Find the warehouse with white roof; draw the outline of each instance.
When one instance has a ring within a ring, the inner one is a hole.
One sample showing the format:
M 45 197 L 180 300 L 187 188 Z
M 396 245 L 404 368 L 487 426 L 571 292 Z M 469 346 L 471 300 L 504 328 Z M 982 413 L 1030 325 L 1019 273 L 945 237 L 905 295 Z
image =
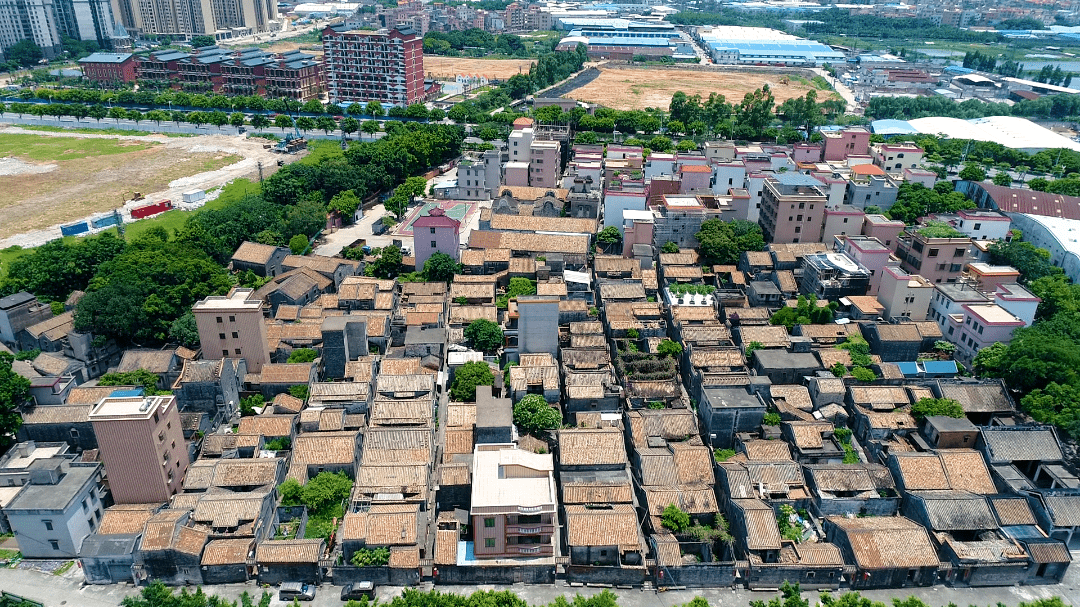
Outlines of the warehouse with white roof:
M 939 136 L 951 139 L 969 139 L 992 142 L 1029 153 L 1035 153 L 1043 150 L 1061 148 L 1080 151 L 1080 143 L 1024 118 L 1009 116 L 992 116 L 969 120 L 947 117 L 932 117 L 920 118 L 907 121 L 889 120 L 874 121 L 871 125 L 872 132 L 888 135 L 901 133 L 905 131 Z

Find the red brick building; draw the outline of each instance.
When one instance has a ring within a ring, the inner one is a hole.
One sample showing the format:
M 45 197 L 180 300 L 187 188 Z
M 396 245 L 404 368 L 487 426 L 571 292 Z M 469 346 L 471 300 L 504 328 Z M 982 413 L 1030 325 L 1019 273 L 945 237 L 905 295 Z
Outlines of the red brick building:
M 104 83 L 134 82 L 137 78 L 137 61 L 135 56 L 129 53 L 94 53 L 78 61 L 84 77 L 92 81 Z
M 344 25 L 327 27 L 323 31 L 324 65 L 330 100 L 335 103 L 364 102 L 376 101 L 384 105 L 406 105 L 422 101 L 425 95 L 422 42 L 422 38 L 409 28 L 372 31 L 350 30 Z
M 165 82 L 172 88 L 195 92 L 210 92 L 231 95 L 256 95 L 278 98 L 284 97 L 302 102 L 319 98 L 325 87 L 322 67 L 314 56 L 295 51 L 282 55 L 275 55 L 257 48 L 235 51 L 213 47 L 192 54 L 173 51 L 166 51 L 139 58 L 138 79 Z

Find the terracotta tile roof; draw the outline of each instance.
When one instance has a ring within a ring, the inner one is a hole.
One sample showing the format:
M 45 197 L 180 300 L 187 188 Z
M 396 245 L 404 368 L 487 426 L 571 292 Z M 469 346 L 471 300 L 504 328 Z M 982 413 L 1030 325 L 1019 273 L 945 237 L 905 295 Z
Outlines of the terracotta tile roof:
M 446 423 L 447 427 L 471 427 L 475 426 L 476 420 L 476 405 L 471 403 L 448 403 L 447 410 Z
M 292 396 L 286 393 L 282 393 L 275 396 L 272 402 L 276 412 L 280 413 L 285 412 L 293 414 L 299 413 L 303 406 L 303 400 Z
M 390 555 L 388 564 L 389 568 L 408 569 L 417 570 L 420 565 L 420 552 L 418 547 L 393 547 L 390 551 Z
M 797 385 L 774 385 L 770 387 L 770 395 L 775 400 L 782 400 L 789 405 L 801 409 L 809 410 L 813 408 L 813 404 L 808 390 L 805 386 Z
M 252 434 L 270 437 L 286 437 L 291 436 L 297 419 L 297 415 L 286 415 L 265 414 L 261 415 L 241 417 L 236 434 Z
M 779 326 L 766 325 L 764 326 L 743 326 L 740 328 L 741 334 L 741 342 L 744 349 L 748 345 L 753 342 L 759 342 L 766 348 L 787 348 L 790 344 L 790 339 L 785 327 Z
M 434 565 L 455 565 L 457 561 L 457 546 L 459 539 L 459 531 L 456 529 L 441 529 L 436 531 Z
M 906 490 L 946 490 L 951 487 L 940 459 L 936 454 L 924 453 L 903 453 L 894 455 L 899 471 L 899 479 L 903 484 Z
M 493 213 L 491 219 L 490 230 L 504 230 L 528 232 L 552 232 L 578 234 L 593 234 L 597 232 L 597 221 L 593 219 L 568 217 L 554 217 L 515 215 L 503 213 Z
M 622 432 L 616 429 L 577 429 L 563 430 L 558 433 L 559 441 L 559 462 L 561 466 L 618 465 L 627 461 Z
M 989 495 L 998 493 L 981 453 L 973 449 L 939 449 L 938 454 L 948 478 L 951 489 L 968 491 L 975 494 Z
M 686 485 L 684 486 L 660 487 L 645 487 L 644 490 L 649 513 L 654 517 L 659 517 L 667 506 L 674 503 L 683 511 L 693 515 L 700 514 L 710 514 L 719 511 L 713 487 L 704 485 L 696 486 Z M 657 524 L 655 528 L 660 528 Z
M 294 540 L 266 540 L 259 543 L 256 549 L 256 561 L 260 564 L 283 564 L 306 563 L 317 563 L 323 551 L 325 543 L 323 539 L 298 539 Z
M 469 466 L 465 463 L 444 463 L 439 466 L 439 485 L 452 486 L 468 485 L 470 477 Z
M 319 432 L 298 435 L 293 446 L 293 457 L 294 463 L 298 461 L 310 464 L 339 464 L 350 463 L 354 461 L 357 442 L 357 432 Z
M 188 527 L 181 527 L 177 533 L 175 538 L 171 546 L 175 551 L 185 554 L 196 556 L 200 556 L 208 538 L 209 533 Z
M 633 503 L 633 492 L 629 480 L 623 483 L 611 482 L 579 482 L 565 481 L 561 484 L 562 494 L 562 504 L 602 504 Z
M 279 247 L 246 241 L 239 246 L 232 256 L 232 261 L 237 261 L 255 264 L 267 264 Z
M 635 509 L 631 504 L 614 504 L 604 507 L 594 507 L 583 505 L 565 505 L 567 534 L 567 542 L 570 547 L 581 546 L 617 546 L 620 551 L 636 551 L 641 550 L 638 521 Z
M 751 440 L 742 443 L 748 460 L 755 461 L 787 461 L 792 459 L 788 444 L 780 440 Z
M 258 520 L 268 495 L 266 492 L 228 492 L 224 493 L 209 493 L 200 498 L 193 511 L 191 519 L 193 523 L 202 524 L 212 528 L 225 528 L 236 527 L 241 524 Z
M 1026 499 L 1022 497 L 1005 497 L 1001 498 L 989 498 L 991 505 L 997 516 L 999 523 L 1003 526 L 1037 525 L 1037 522 Z
M 775 514 L 771 506 L 757 499 L 731 499 L 732 507 L 742 512 L 745 526 L 745 539 L 748 550 L 779 550 L 781 546 L 781 538 Z
M 820 449 L 824 447 L 823 437 L 823 433 L 828 432 L 832 432 L 834 428 L 833 424 L 829 422 L 804 422 L 792 421 L 783 423 L 788 426 L 794 439 L 795 446 L 802 449 Z
M 242 539 L 225 539 L 213 540 L 206 544 L 203 554 L 201 564 L 205 566 L 214 566 L 238 564 L 246 564 L 249 555 L 253 555 L 255 540 L 250 538 Z
M 675 467 L 678 475 L 679 484 L 714 484 L 713 461 L 712 452 L 705 446 L 688 442 L 669 443 L 669 447 L 673 455 Z
M 384 546 L 415 545 L 417 540 L 417 532 L 418 504 L 387 504 L 383 505 L 373 505 L 369 511 L 346 514 L 341 527 L 340 540 L 344 542 L 358 541 L 370 546 Z
M 162 350 L 134 349 L 125 351 L 117 368 L 117 372 L 129 372 L 142 369 L 154 373 L 166 373 L 176 366 L 176 358 L 174 350 Z
M 89 414 L 94 404 L 81 404 L 79 405 L 41 405 L 32 407 L 22 412 L 22 423 L 26 425 L 47 424 L 60 424 L 83 423 L 89 422 Z
M 445 431 L 445 445 L 444 449 L 445 461 L 452 461 L 450 456 L 455 455 L 471 454 L 473 450 L 474 439 L 472 426 L 467 428 L 458 428 L 452 429 L 448 427 Z
M 97 530 L 97 534 L 104 535 L 136 534 L 142 532 L 147 522 L 163 504 L 155 503 L 151 504 L 128 504 L 112 506 L 104 510 L 102 517 Z
M 365 433 L 362 460 L 363 465 L 382 463 L 382 464 L 393 463 L 429 463 L 432 458 L 432 428 L 412 429 L 387 429 L 379 428 L 370 430 Z
M 115 391 L 134 388 L 134 386 L 79 386 L 71 389 L 66 400 L 66 405 L 84 405 L 88 404 L 95 405 Z
M 141 545 L 141 550 L 165 550 L 171 546 L 178 521 L 186 516 L 189 510 L 165 509 L 155 514 L 148 520 L 144 529 Z
M 850 519 L 845 517 L 833 516 L 826 519 L 844 531 L 857 566 L 865 570 L 891 569 L 898 568 L 937 567 L 940 561 L 925 529 L 913 520 L 903 517 L 866 517 Z
M 314 363 L 299 364 L 297 363 L 271 363 L 263 366 L 261 373 L 261 383 L 266 384 L 300 384 L 307 385 L 311 378 L 311 373 Z

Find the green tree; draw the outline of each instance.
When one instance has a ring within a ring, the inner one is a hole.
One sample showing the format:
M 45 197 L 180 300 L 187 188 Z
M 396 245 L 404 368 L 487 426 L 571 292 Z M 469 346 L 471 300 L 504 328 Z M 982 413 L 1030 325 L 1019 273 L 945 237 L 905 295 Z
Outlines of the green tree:
M 14 357 L 7 352 L 0 352 L 0 454 L 4 453 L 14 443 L 14 439 L 22 422 L 22 418 L 19 411 L 30 395 L 30 381 L 12 370 Z
M 200 344 L 197 326 L 194 316 L 189 310 L 174 321 L 170 326 L 169 333 L 169 337 L 184 346 L 193 349 L 197 349 Z
M 213 595 L 206 595 L 200 586 L 193 592 L 184 587 L 177 592 L 167 587 L 160 580 L 154 580 L 149 586 L 142 588 L 138 596 L 124 598 L 120 604 L 123 607 L 236 607 L 236 603 Z M 264 597 L 269 600 L 270 594 L 264 592 Z M 267 606 L 271 601 L 265 600 Z
M 365 114 L 376 118 L 380 117 L 384 115 L 384 111 L 382 106 L 380 102 L 375 101 L 371 101 L 366 105 L 365 110 Z
M 381 278 L 393 278 L 397 276 L 401 270 L 402 257 L 401 248 L 391 245 L 383 248 L 380 254 L 375 261 L 369 267 L 373 276 Z
M 678 358 L 682 354 L 683 346 L 679 343 L 665 338 L 657 345 L 657 353 L 662 357 Z
M 326 135 L 329 135 L 331 131 L 337 130 L 338 125 L 332 116 L 321 116 L 316 119 L 316 128 L 323 130 Z
M 389 564 L 390 552 L 389 547 L 374 547 L 372 548 L 361 548 L 356 550 L 351 557 L 350 562 L 353 566 L 360 567 L 383 567 Z
M 229 125 L 236 127 L 243 127 L 246 121 L 243 112 L 233 112 L 229 117 Z
M 764 248 L 764 240 L 761 229 L 758 224 L 740 220 L 725 222 L 719 219 L 711 219 L 703 222 L 700 230 L 696 235 L 700 245 L 699 250 L 705 259 L 706 264 L 723 264 L 727 265 L 736 263 L 741 253 L 745 251 L 758 251 Z
M 759 350 L 764 349 L 763 343 L 758 341 L 752 341 L 745 347 L 745 354 L 747 361 L 751 360 L 754 352 Z
M 255 394 L 251 396 L 241 398 L 239 405 L 240 416 L 245 417 L 254 416 L 256 413 L 255 408 L 258 407 L 260 408 L 264 406 L 265 402 L 265 398 L 260 394 Z
M 480 385 L 494 385 L 494 375 L 490 367 L 485 362 L 466 362 L 454 374 L 454 379 L 450 389 L 450 396 L 452 400 L 462 402 L 475 402 L 476 387 Z
M 318 127 L 315 119 L 307 116 L 301 116 L 296 119 L 295 123 L 297 129 L 306 134 L 309 130 L 313 130 Z
M 995 185 L 1009 187 L 1012 183 L 1012 179 L 1008 173 L 1004 171 L 995 174 L 992 180 Z
M 663 511 L 661 517 L 661 525 L 674 533 L 679 533 L 686 529 L 690 526 L 690 516 L 673 503 L 667 506 Z
M 293 127 L 294 125 L 293 119 L 289 116 L 285 114 L 280 114 L 275 117 L 274 121 L 274 125 L 279 128 L 284 129 L 288 129 Z
M 335 212 L 346 221 L 351 222 L 355 216 L 357 209 L 361 206 L 362 202 L 355 192 L 355 190 L 350 189 L 341 192 L 335 195 L 329 203 L 328 208 L 331 212 Z
M 620 230 L 614 226 L 608 226 L 599 232 L 596 237 L 598 243 L 606 247 L 610 245 L 615 245 L 621 243 L 623 239 L 623 236 Z
M 8 62 L 23 67 L 31 67 L 37 64 L 44 56 L 42 49 L 30 39 L 26 38 L 7 48 L 4 53 Z
M 267 128 L 270 124 L 270 119 L 265 115 L 260 113 L 256 113 L 251 116 L 250 121 L 251 126 L 256 129 L 263 129 Z
M 518 428 L 525 433 L 537 436 L 543 436 L 546 432 L 559 428 L 562 424 L 562 416 L 558 409 L 551 406 L 540 394 L 529 394 L 518 401 L 513 408 L 513 421 Z
M 309 241 L 307 237 L 302 234 L 296 234 L 290 238 L 288 246 L 294 255 L 301 255 L 308 249 Z
M 358 120 L 350 116 L 342 119 L 340 123 L 340 130 L 347 136 L 360 130 L 360 124 Z
M 193 48 L 199 48 L 215 46 L 216 42 L 213 36 L 207 35 L 196 35 L 191 38 L 190 42 Z
M 359 130 L 369 135 L 373 135 L 377 133 L 381 130 L 380 124 L 374 120 L 366 120 L 359 125 Z
M 1052 424 L 1060 428 L 1074 438 L 1080 437 L 1080 386 L 1051 382 L 1044 388 L 1036 388 L 1022 398 L 1020 402 L 1021 408 L 1036 420 L 1043 423 Z
M 309 389 L 308 385 L 304 384 L 298 384 L 289 387 L 288 392 L 293 397 L 306 401 L 309 396 Z
M 663 245 L 661 249 L 661 253 L 670 254 L 679 253 L 680 250 L 678 244 L 673 241 L 668 241 Z
M 856 380 L 864 382 L 870 382 L 878 378 L 875 373 L 870 369 L 863 367 L 855 367 L 851 370 L 851 374 Z
M 964 413 L 963 408 L 959 402 L 953 399 L 943 398 L 934 398 L 924 397 L 913 405 L 911 411 L 912 416 L 917 419 L 922 419 L 929 416 L 943 416 L 955 418 L 964 418 Z
M 350 497 L 353 485 L 352 480 L 343 472 L 332 473 L 324 471 L 308 481 L 303 487 L 301 493 L 301 502 L 311 510 L 317 513 L 338 505 Z
M 460 272 L 461 268 L 459 264 L 450 256 L 444 253 L 438 252 L 433 254 L 425 261 L 422 272 L 424 276 L 425 280 L 432 282 L 442 282 L 449 283 L 453 281 L 455 275 Z
M 961 180 L 982 181 L 986 179 L 986 171 L 977 165 L 969 164 L 962 169 L 958 175 Z
M 287 363 L 312 363 L 318 356 L 318 351 L 311 348 L 299 348 L 293 350 L 288 358 Z
M 503 345 L 504 341 L 503 332 L 501 328 L 497 323 L 484 319 L 478 319 L 471 322 L 464 330 L 464 337 L 475 349 L 485 352 L 494 352 Z
M 508 308 L 508 303 L 510 299 L 514 299 L 519 296 L 536 294 L 536 283 L 528 278 L 520 277 L 515 277 L 510 279 L 506 295 L 497 297 L 496 302 L 497 307 L 502 308 Z

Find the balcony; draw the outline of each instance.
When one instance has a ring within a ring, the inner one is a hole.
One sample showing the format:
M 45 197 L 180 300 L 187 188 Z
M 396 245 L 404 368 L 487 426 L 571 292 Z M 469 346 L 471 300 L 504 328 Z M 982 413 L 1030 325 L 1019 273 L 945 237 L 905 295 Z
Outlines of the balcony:
M 553 525 L 549 524 L 532 524 L 528 525 L 508 525 L 505 529 L 506 535 L 551 535 L 554 530 Z
M 552 544 L 538 544 L 536 545 L 509 545 L 505 548 L 507 553 L 515 553 L 523 555 L 551 555 L 554 553 Z

